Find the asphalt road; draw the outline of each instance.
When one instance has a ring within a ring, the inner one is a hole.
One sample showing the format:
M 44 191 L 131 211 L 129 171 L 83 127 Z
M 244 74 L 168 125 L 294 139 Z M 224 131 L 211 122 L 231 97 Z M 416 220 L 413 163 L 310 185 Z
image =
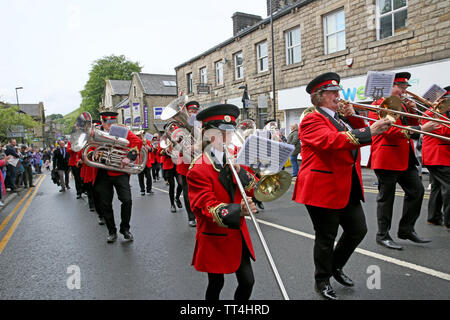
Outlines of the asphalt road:
M 140 195 L 136 176 L 132 176 L 133 207 L 131 230 L 135 238 L 135 242 L 126 242 L 120 234 L 117 242 L 109 245 L 106 241 L 107 231 L 105 226 L 98 225 L 96 214 L 88 211 L 87 198 L 76 200 L 73 180 L 71 191 L 60 193 L 48 174 L 35 180 L 36 188 L 21 193 L 9 206 L 0 212 L 0 299 L 102 300 L 109 299 L 156 300 L 203 300 L 207 281 L 206 274 L 198 272 L 190 265 L 194 244 L 195 228 L 188 227 L 186 210 L 180 208 L 175 214 L 169 211 L 168 188 L 162 180 L 154 183 L 154 195 Z M 409 241 L 397 240 L 404 247 L 404 251 L 394 251 L 379 246 L 375 243 L 376 225 L 376 188 L 372 185 L 374 177 L 369 170 L 364 170 L 366 201 L 364 205 L 369 232 L 344 270 L 356 283 L 355 288 L 344 288 L 333 280 L 331 282 L 341 300 L 446 300 L 450 298 L 450 233 L 443 228 L 426 225 L 427 196 L 423 203 L 422 212 L 415 229 L 420 236 L 433 239 L 429 244 L 415 244 Z M 265 209 L 256 216 L 290 298 L 297 300 L 321 300 L 314 290 L 312 250 L 314 233 L 310 219 L 304 207 L 291 201 L 293 184 L 290 191 L 276 201 L 265 204 Z M 252 264 L 256 280 L 252 295 L 255 300 L 281 300 L 281 295 L 251 221 L 247 221 L 258 260 Z M 234 275 L 226 275 L 221 299 L 232 299 L 237 282 Z M 403 197 L 400 192 L 396 198 L 394 219 L 391 234 L 395 239 L 402 206 Z M 115 196 L 114 204 L 116 224 L 120 224 L 120 203 Z

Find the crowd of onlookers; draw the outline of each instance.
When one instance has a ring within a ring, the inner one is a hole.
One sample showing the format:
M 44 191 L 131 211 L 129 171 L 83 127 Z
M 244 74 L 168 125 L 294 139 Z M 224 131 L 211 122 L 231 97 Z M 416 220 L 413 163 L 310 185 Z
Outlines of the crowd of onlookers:
M 34 175 L 40 173 L 44 170 L 50 171 L 51 169 L 50 165 L 52 156 L 52 149 L 50 148 L 45 149 L 41 148 L 31 147 L 24 144 L 18 145 L 16 139 L 10 139 L 5 146 L 0 142 L 0 206 L 4 206 L 2 201 L 7 192 L 16 192 L 27 188 L 34 187 L 33 180 Z

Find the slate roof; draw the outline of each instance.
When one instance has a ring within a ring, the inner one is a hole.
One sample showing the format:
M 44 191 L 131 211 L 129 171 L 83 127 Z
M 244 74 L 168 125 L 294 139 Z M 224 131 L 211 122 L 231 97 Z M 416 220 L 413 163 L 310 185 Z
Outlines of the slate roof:
M 19 110 L 33 117 L 35 117 L 40 118 L 41 116 L 39 105 L 40 104 L 19 104 Z
M 113 95 L 128 95 L 129 93 L 130 88 L 131 80 L 109 80 L 112 89 Z
M 171 95 L 176 96 L 178 95 L 176 86 L 168 86 L 164 85 L 163 81 L 172 81 L 176 83 L 176 75 L 146 74 L 148 73 L 137 73 L 138 77 L 144 89 L 144 93 L 148 95 L 164 95 L 169 96 Z

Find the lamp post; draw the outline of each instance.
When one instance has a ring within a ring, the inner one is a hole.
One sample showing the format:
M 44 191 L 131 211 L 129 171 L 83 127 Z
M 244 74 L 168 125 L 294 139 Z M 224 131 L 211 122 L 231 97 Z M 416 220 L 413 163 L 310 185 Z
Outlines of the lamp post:
M 20 107 L 19 103 L 18 94 L 17 90 L 23 89 L 23 87 L 17 87 L 15 88 L 16 96 L 17 106 L 19 109 L 20 112 Z M 22 144 L 24 142 L 24 138 L 22 135 L 21 140 Z
M 244 89 L 242 99 L 243 106 L 243 110 L 245 113 L 245 118 L 248 118 L 248 114 L 247 105 L 249 99 L 248 92 L 248 88 L 246 83 L 245 85 L 243 85 L 239 86 L 239 89 Z M 243 118 L 244 120 L 244 117 Z
M 18 94 L 17 90 L 22 89 L 24 88 L 22 87 L 16 87 L 15 90 L 16 94 L 17 106 L 18 107 L 20 108 L 19 103 Z
M 270 6 L 270 16 L 271 36 L 271 41 L 272 69 L 272 87 L 273 91 L 272 95 L 273 111 L 273 118 L 276 122 L 276 113 L 275 92 L 275 67 L 274 46 L 274 41 L 273 20 L 272 0 L 269 0 Z

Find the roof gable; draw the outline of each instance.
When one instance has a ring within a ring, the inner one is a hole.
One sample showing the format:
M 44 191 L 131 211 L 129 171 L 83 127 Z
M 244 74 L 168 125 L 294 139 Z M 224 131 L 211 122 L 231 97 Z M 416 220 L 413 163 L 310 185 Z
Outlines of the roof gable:
M 148 73 L 137 73 L 137 76 L 143 88 L 144 94 L 151 95 L 171 95 L 176 96 L 177 94 L 176 79 L 176 75 L 146 74 Z M 172 85 L 175 84 L 175 86 Z

